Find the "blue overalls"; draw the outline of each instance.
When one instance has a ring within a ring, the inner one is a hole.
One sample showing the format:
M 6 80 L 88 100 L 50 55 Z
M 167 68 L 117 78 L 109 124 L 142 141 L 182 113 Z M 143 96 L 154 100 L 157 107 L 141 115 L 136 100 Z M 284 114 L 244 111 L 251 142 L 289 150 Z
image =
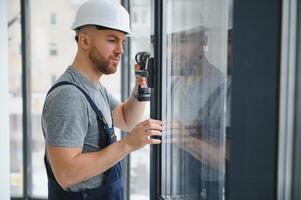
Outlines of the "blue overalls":
M 59 185 L 54 176 L 52 170 L 48 161 L 45 153 L 44 160 L 45 164 L 48 178 L 48 200 L 111 200 L 123 200 L 124 198 L 122 182 L 122 171 L 120 162 L 119 162 L 105 172 L 106 176 L 103 184 L 99 187 L 92 189 L 86 189 L 82 191 L 78 192 L 66 191 Z M 51 91 L 60 86 L 65 85 L 72 85 L 78 88 L 85 96 L 91 106 L 97 117 L 98 128 L 100 136 L 99 143 L 101 149 L 106 147 L 116 141 L 116 136 L 114 133 L 114 125 L 110 129 L 101 111 L 97 107 L 89 95 L 82 89 L 78 86 L 73 83 L 66 81 L 58 82 L 58 83 L 51 87 L 47 94 L 48 95 Z

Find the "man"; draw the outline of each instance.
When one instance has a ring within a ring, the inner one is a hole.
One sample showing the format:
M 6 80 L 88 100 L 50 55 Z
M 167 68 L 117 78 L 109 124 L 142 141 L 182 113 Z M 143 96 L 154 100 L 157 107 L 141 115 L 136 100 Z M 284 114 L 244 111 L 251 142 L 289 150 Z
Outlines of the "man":
M 138 123 L 141 119 L 144 111 L 145 104 L 136 100 L 134 92 L 125 103 L 120 103 L 112 96 L 100 82 L 101 76 L 115 73 L 122 54 L 126 35 L 130 34 L 129 21 L 129 14 L 120 4 L 110 0 L 89 0 L 80 7 L 76 15 L 72 29 L 76 31 L 76 38 L 78 49 L 76 56 L 73 62 L 61 76 L 56 83 L 48 92 L 45 102 L 42 115 L 42 125 L 46 146 L 46 154 L 45 161 L 48 177 L 48 200 L 64 199 L 68 200 L 87 199 L 93 199 L 118 200 L 123 199 L 123 191 L 121 177 L 121 169 L 119 161 L 131 152 L 140 148 L 147 144 L 158 144 L 162 141 L 155 139 L 151 139 L 150 136 L 161 136 L 162 125 L 161 121 L 151 119 Z M 114 133 L 114 126 L 129 132 L 127 136 L 116 142 L 116 137 Z M 146 79 L 136 78 L 137 85 L 146 86 Z M 134 69 L 140 69 L 137 64 Z

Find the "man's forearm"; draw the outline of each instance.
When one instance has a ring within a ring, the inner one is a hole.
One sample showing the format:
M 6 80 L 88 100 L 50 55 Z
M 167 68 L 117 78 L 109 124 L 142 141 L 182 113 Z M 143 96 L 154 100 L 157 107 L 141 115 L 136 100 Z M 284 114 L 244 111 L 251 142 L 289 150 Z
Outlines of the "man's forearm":
M 81 153 L 73 157 L 67 161 L 65 160 L 59 161 L 60 157 L 55 158 L 50 156 L 51 163 L 57 163 L 58 165 L 52 167 L 56 176 L 56 178 L 60 184 L 63 188 L 67 188 L 71 186 L 95 176 L 104 172 L 113 166 L 119 161 L 125 157 L 129 152 L 130 154 L 130 149 L 123 140 L 121 140 L 109 146 L 102 150 L 97 152 Z M 54 152 L 50 152 L 53 154 Z
M 144 114 L 145 106 L 146 103 L 145 102 L 141 102 L 136 99 L 132 93 L 131 95 L 128 99 L 123 105 L 123 109 L 124 119 L 126 124 L 128 128 L 128 130 L 131 130 L 136 124 L 142 120 Z
M 184 139 L 185 143 L 181 144 L 180 142 L 180 148 L 181 148 L 190 154 L 195 158 L 202 162 L 206 163 L 210 166 L 214 168 L 219 169 L 220 167 L 223 163 L 225 159 L 225 153 L 222 146 L 215 146 L 210 144 L 207 142 L 200 139 L 194 138 L 192 137 L 188 139 Z
M 97 152 L 82 153 L 82 147 L 65 147 L 47 146 L 47 151 L 49 160 L 56 179 L 63 188 L 67 188 L 75 184 L 79 183 L 104 172 L 114 165 L 131 152 L 141 148 L 147 144 L 159 144 L 162 142 L 158 139 L 148 138 L 154 136 L 162 136 L 162 121 L 149 119 L 140 123 L 128 134 L 122 139 Z

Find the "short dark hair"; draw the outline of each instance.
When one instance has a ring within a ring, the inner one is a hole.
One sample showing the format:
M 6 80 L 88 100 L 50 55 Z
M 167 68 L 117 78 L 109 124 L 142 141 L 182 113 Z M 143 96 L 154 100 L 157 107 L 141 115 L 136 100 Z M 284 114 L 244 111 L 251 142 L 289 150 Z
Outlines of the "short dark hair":
M 98 25 L 90 24 L 86 25 L 84 25 L 79 27 L 75 30 L 76 32 L 75 41 L 78 42 L 78 34 L 81 28 L 85 26 L 95 26 L 97 30 L 114 30 L 122 32 L 125 34 L 126 34 L 126 32 L 115 29 L 102 26 Z

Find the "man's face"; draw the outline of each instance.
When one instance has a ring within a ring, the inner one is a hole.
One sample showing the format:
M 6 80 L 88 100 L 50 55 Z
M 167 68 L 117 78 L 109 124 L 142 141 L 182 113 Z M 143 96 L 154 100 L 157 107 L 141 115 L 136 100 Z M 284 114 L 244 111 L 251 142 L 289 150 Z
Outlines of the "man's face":
M 205 57 L 205 52 L 208 42 L 208 38 L 204 30 L 198 30 L 200 31 L 175 33 L 176 34 L 171 35 L 172 42 L 173 42 L 171 46 L 172 50 L 172 58 L 173 70 L 172 68 L 174 74 L 180 74 L 185 75 L 191 74 L 196 75 L 196 73 L 200 71 L 202 66 L 202 63 Z
M 115 73 L 119 64 L 121 56 L 123 53 L 123 49 L 125 41 L 125 35 L 123 32 L 112 30 L 97 30 L 97 31 L 92 39 L 91 47 L 88 55 L 91 61 L 98 71 L 106 75 Z
M 205 54 L 204 47 L 206 47 L 207 46 L 208 38 L 204 31 L 200 31 L 202 32 L 193 33 L 188 35 L 183 35 L 181 39 L 183 40 L 181 48 L 182 48 L 182 56 L 187 59 L 201 59 L 203 58 Z

